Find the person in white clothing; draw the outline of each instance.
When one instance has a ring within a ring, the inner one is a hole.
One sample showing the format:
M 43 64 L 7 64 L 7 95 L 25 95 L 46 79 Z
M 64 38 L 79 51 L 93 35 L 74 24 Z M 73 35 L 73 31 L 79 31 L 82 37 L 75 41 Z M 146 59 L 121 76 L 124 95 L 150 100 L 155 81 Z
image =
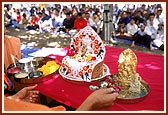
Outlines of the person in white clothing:
M 127 24 L 126 27 L 126 31 L 125 35 L 129 37 L 131 37 L 138 31 L 138 27 L 135 23 L 135 19 L 132 17 L 130 21 L 131 22 Z
M 149 15 L 149 19 L 147 21 L 147 26 L 150 26 L 152 21 L 153 21 L 153 26 L 157 31 L 158 29 L 158 24 L 159 24 L 157 20 L 155 18 L 155 14 L 154 13 L 150 13 Z
M 153 42 L 153 45 L 157 47 L 158 49 L 163 50 L 164 50 L 164 28 L 160 30 L 159 29 L 157 36 L 156 34 L 156 38 Z
M 131 44 L 131 47 L 134 47 L 136 43 L 139 43 L 144 45 L 150 49 L 148 50 L 152 50 L 152 41 L 151 36 L 149 36 L 145 30 L 146 26 L 145 24 L 141 23 L 140 24 L 140 30 L 137 31 L 133 36 L 133 40 Z
M 155 23 L 158 24 L 158 29 L 162 29 L 164 25 L 164 17 L 162 15 L 163 13 L 162 8 L 158 7 L 160 8 L 157 8 L 157 9 L 154 20 Z
M 97 31 L 95 22 L 94 22 L 90 16 L 90 14 L 89 13 L 85 13 L 85 18 L 87 21 L 88 22 L 87 25 L 92 27 L 95 31 Z
M 148 35 L 151 36 L 151 39 L 154 40 L 156 39 L 157 31 L 157 30 L 154 26 L 154 21 L 151 20 L 149 24 L 146 26 L 145 30 Z

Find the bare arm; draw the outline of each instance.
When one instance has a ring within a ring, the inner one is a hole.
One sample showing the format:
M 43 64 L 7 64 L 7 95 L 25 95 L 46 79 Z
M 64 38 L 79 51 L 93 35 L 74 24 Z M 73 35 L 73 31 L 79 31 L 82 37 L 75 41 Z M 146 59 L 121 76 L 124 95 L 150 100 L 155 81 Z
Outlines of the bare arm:
M 119 93 L 112 93 L 113 89 L 112 88 L 109 88 L 105 89 L 100 89 L 95 91 L 90 95 L 89 95 L 85 101 L 77 108 L 77 111 L 89 111 L 103 108 L 113 105 L 116 98 L 117 98 L 118 94 Z

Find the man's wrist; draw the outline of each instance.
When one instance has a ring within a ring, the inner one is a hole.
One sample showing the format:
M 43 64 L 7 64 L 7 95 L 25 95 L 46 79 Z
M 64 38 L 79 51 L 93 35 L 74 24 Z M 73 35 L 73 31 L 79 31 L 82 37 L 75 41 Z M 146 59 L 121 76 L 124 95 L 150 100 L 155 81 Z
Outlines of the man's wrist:
M 86 99 L 77 109 L 76 111 L 89 111 L 93 110 L 94 102 L 92 100 Z
M 7 96 L 8 99 L 12 99 L 18 101 L 20 100 L 14 96 Z

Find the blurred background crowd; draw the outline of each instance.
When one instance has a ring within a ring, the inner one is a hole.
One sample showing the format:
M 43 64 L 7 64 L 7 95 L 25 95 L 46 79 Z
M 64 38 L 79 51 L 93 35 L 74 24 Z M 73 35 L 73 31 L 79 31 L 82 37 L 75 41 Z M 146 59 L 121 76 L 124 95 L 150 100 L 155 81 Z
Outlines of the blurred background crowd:
M 83 28 L 88 25 L 92 27 L 100 36 L 102 36 L 104 19 L 104 4 L 30 4 L 24 3 L 26 4 L 4 4 L 4 23 L 5 27 L 12 27 L 20 29 L 30 30 L 34 30 L 41 33 L 49 32 L 57 34 L 61 33 L 70 34 L 72 30 L 79 30 Z M 163 48 L 164 44 L 164 27 L 165 9 L 162 4 L 153 4 L 149 3 L 141 4 L 140 3 L 136 4 L 123 4 L 119 3 L 117 4 L 112 4 L 112 12 L 110 12 L 111 16 L 112 28 L 112 36 L 118 37 L 122 37 L 131 38 L 133 42 L 132 41 L 131 47 L 133 47 L 136 42 L 141 42 L 147 44 L 151 50 L 151 45 L 154 45 L 159 48 Z M 142 37 L 144 39 L 138 39 Z

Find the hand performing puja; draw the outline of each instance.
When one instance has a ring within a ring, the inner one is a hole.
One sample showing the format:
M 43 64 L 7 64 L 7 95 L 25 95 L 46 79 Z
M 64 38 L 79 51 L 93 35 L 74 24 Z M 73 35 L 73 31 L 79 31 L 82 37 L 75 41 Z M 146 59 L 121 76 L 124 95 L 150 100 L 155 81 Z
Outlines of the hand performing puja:
M 94 110 L 101 109 L 106 107 L 111 106 L 115 103 L 114 102 L 119 94 L 117 93 L 113 93 L 115 90 L 112 88 L 104 88 L 94 91 L 91 95 L 90 94 L 77 110 L 78 111 L 83 111 Z
M 53 109 L 41 104 L 27 103 L 30 102 L 35 102 L 38 96 L 37 97 L 38 92 L 35 91 L 31 93 L 28 93 L 37 86 L 35 85 L 36 86 L 26 87 L 24 88 L 18 92 L 18 93 L 11 97 L 11 99 L 7 100 L 5 97 L 5 110 L 28 110 L 35 111 L 33 110 L 50 111 L 56 110 L 61 111 L 65 111 L 66 109 L 62 106 L 56 106 L 55 109 Z M 85 100 L 76 110 L 77 111 L 90 111 L 100 109 L 113 105 L 116 98 L 117 98 L 118 94 L 119 93 L 111 93 L 115 91 L 114 90 L 113 88 L 103 88 L 105 89 L 100 89 L 95 91 L 88 96 Z M 12 105 L 13 103 L 17 105 L 18 106 L 14 106 Z M 19 109 L 18 107 L 19 105 Z M 27 102 L 24 102 L 25 101 Z
M 39 92 L 39 91 L 33 89 L 38 85 L 34 85 L 34 86 L 25 87 L 15 94 L 15 95 L 7 97 L 10 99 L 13 99 L 17 101 L 24 101 L 34 103 L 38 102 Z

